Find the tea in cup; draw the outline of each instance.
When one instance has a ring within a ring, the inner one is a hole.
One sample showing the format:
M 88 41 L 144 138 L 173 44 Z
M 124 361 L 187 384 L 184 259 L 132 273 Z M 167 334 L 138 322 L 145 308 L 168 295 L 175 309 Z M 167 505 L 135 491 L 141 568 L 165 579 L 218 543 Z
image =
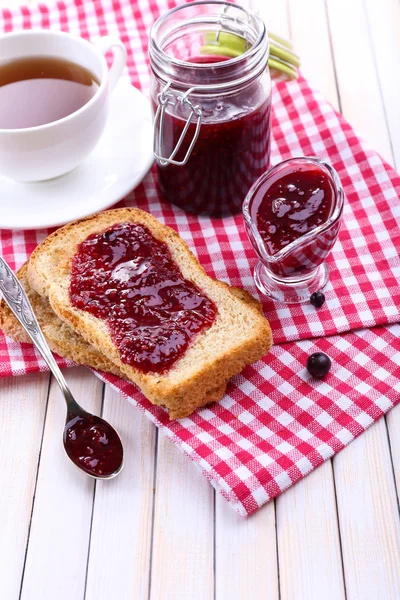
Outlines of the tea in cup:
M 93 43 L 68 33 L 45 30 L 32 30 L 0 35 L 0 175 L 21 181 L 40 181 L 63 175 L 81 164 L 94 148 L 102 135 L 107 119 L 110 97 L 126 63 L 126 50 L 121 41 L 108 37 L 103 37 Z M 108 50 L 113 50 L 115 59 L 109 70 L 104 56 Z

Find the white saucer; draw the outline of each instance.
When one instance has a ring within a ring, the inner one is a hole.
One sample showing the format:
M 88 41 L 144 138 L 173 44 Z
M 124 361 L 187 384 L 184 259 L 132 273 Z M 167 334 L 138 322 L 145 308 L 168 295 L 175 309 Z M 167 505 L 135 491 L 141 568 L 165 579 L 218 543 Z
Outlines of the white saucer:
M 32 229 L 57 226 L 107 208 L 119 201 L 139 184 L 153 163 L 152 140 L 152 116 L 149 102 L 143 94 L 126 81 L 120 81 L 115 88 L 111 101 L 109 118 L 102 138 L 92 153 L 83 164 L 68 174 L 48 181 L 31 183 L 19 183 L 0 176 L 0 228 L 11 229 Z

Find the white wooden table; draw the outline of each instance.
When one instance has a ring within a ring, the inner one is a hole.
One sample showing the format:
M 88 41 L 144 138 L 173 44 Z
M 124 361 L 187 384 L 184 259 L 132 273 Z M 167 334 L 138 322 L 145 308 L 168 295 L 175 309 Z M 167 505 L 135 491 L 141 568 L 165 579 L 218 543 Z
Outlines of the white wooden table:
M 0 380 L 0 600 L 126 600 L 290 600 L 400 600 L 400 530 L 398 492 L 400 488 L 400 405 L 339 454 L 246 521 L 239 519 L 190 462 L 136 409 L 122 400 L 84 368 L 74 368 L 65 373 L 74 393 L 92 411 L 103 414 L 122 432 L 126 450 L 126 468 L 116 480 L 97 484 L 74 469 L 62 452 L 61 432 L 64 424 L 64 404 L 57 387 L 47 374 Z M 270 29 L 292 38 L 302 59 L 304 73 L 391 164 L 400 168 L 400 0 L 262 0 Z

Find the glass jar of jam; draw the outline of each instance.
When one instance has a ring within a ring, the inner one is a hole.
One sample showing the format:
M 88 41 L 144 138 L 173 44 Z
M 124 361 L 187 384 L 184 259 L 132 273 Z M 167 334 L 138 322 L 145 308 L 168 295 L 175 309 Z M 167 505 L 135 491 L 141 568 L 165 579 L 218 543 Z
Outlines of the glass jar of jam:
M 271 82 L 268 67 L 269 48 L 267 32 L 263 21 L 253 12 L 229 2 L 208 1 L 189 3 L 171 10 L 156 21 L 151 31 L 149 49 L 151 69 L 151 94 L 154 113 L 154 154 L 156 158 L 160 188 L 166 199 L 187 211 L 220 216 L 240 212 L 243 200 L 252 183 L 269 167 L 270 143 Z
M 344 194 L 338 175 L 331 165 L 317 158 L 299 157 L 284 161 L 273 167 L 254 183 L 246 197 L 243 206 L 243 213 L 248 236 L 260 260 L 254 271 L 254 280 L 260 291 L 278 301 L 289 303 L 309 302 L 311 294 L 320 290 L 325 286 L 329 278 L 329 271 L 325 260 L 331 251 L 339 232 L 343 214 Z

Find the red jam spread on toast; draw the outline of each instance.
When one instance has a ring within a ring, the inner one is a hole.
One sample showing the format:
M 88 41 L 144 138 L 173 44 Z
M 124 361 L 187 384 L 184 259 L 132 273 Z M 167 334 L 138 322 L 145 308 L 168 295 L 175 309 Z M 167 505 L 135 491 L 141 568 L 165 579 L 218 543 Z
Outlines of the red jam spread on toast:
M 89 313 L 107 323 L 113 341 L 118 349 L 122 362 L 144 372 L 163 372 L 169 369 L 184 353 L 197 335 L 211 326 L 216 319 L 217 307 L 195 284 L 185 279 L 165 243 L 155 238 L 147 227 L 138 223 L 127 222 L 115 225 L 103 232 L 90 235 L 79 247 L 72 261 L 70 291 L 70 299 L 73 306 Z
M 123 449 L 120 439 L 115 430 L 102 419 L 93 415 L 86 416 L 73 416 L 66 425 L 64 431 L 64 443 L 66 452 L 71 459 L 75 463 L 88 473 L 93 475 L 106 477 L 111 475 L 117 471 L 121 464 L 123 459 Z
M 257 214 L 257 227 L 261 236 L 270 255 L 274 255 L 289 244 L 310 231 L 327 222 L 332 212 L 334 197 L 332 185 L 327 175 L 321 170 L 308 170 L 302 171 L 295 171 L 280 178 L 267 187 L 261 186 L 258 192 L 262 197 Z

